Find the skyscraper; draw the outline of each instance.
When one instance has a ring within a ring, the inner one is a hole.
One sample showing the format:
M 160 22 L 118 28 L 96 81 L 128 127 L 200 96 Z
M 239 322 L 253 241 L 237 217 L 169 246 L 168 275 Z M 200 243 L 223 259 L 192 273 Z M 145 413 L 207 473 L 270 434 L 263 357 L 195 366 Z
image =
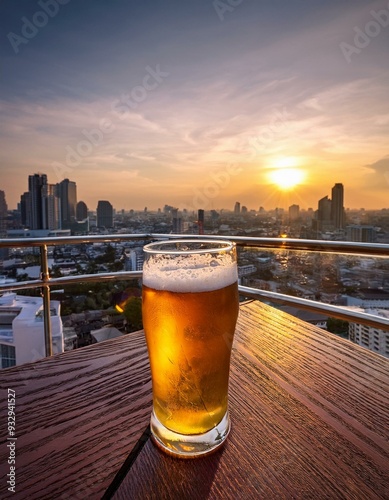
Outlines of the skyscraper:
M 46 174 L 35 174 L 28 177 L 28 185 L 29 189 L 28 193 L 24 193 L 21 198 L 22 222 L 31 229 L 35 230 L 50 229 L 57 229 L 60 227 L 59 214 L 60 209 L 56 186 L 52 184 L 48 184 Z M 23 212 L 25 208 L 25 215 Z
M 172 233 L 175 234 L 181 234 L 182 232 L 182 219 L 179 215 L 177 207 L 172 210 Z
M 77 193 L 76 187 L 76 183 L 67 179 L 65 179 L 58 184 L 57 185 L 57 193 L 60 200 L 60 212 L 61 228 L 67 228 L 74 220 L 76 215 Z
M 102 228 L 113 228 L 113 208 L 110 202 L 105 200 L 99 200 L 97 207 L 97 227 Z
M 235 214 L 239 214 L 240 212 L 240 202 L 236 202 L 234 208 L 234 212 Z
M 88 216 L 88 211 L 87 206 L 84 201 L 79 201 L 76 206 L 76 217 L 77 221 L 81 221 L 85 220 Z
M 295 221 L 299 218 L 300 214 L 300 209 L 299 205 L 294 204 L 289 207 L 289 221 Z
M 44 174 L 35 174 L 29 176 L 28 180 L 29 196 L 29 207 L 27 207 L 27 211 L 29 208 L 29 220 L 28 225 L 30 229 L 46 229 L 43 218 L 43 198 L 42 194 L 43 186 L 47 186 L 47 176 Z
M 203 235 L 204 233 L 204 211 L 203 209 L 199 209 L 198 212 L 198 233 L 199 235 Z
M 45 184 L 42 189 L 42 202 L 43 224 L 43 229 L 47 229 L 52 230 L 60 228 L 60 200 L 57 195 L 57 189 L 56 185 L 52 184 Z
M 0 237 L 5 235 L 6 233 L 7 227 L 8 207 L 6 202 L 5 193 L 4 191 L 0 190 Z
M 31 217 L 30 208 L 30 192 L 26 192 L 21 195 L 20 207 L 21 213 L 21 224 L 26 227 L 30 227 L 30 215 Z
M 337 230 L 345 228 L 344 198 L 344 191 L 343 184 L 337 182 L 332 189 L 331 219 L 335 229 Z
M 320 231 L 325 231 L 330 229 L 332 221 L 331 219 L 332 207 L 332 201 L 326 196 L 319 200 L 318 204 L 317 219 L 317 229 Z

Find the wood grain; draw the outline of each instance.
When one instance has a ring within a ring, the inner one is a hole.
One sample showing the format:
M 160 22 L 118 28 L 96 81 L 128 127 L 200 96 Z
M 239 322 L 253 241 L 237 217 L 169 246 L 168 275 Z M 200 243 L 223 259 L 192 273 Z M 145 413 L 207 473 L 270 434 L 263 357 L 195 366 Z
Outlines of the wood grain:
M 389 360 L 256 301 L 241 306 L 232 360 L 230 390 L 231 433 L 224 448 L 203 459 L 183 461 L 168 456 L 156 449 L 148 439 L 142 449 L 138 445 L 144 443 L 151 409 L 151 387 L 146 347 L 143 333 L 139 332 L 26 365 L 0 371 L 0 469 L 1 473 L 0 498 L 31 499 L 101 499 L 109 486 L 117 488 L 114 499 L 220 499 L 236 498 L 293 499 L 362 499 L 389 498 Z M 17 494 L 8 494 L 5 476 L 8 471 L 6 440 L 6 409 L 7 387 L 16 390 Z M 115 477 L 119 470 L 126 475 L 120 484 Z
M 389 361 L 382 357 L 259 302 L 253 302 L 242 306 L 234 345 L 230 386 L 230 409 L 232 421 L 232 431 L 223 449 L 206 458 L 187 461 L 176 459 L 165 455 L 148 442 L 139 455 L 113 497 L 115 499 L 204 499 L 234 498 L 292 499 L 376 499 L 389 498 Z
M 148 424 L 151 408 L 151 386 L 148 360 L 143 331 L 128 335 L 30 364 L 1 371 L 0 376 L 1 403 L 0 420 L 1 431 L 0 452 L 1 481 L 0 488 L 0 498 L 27 499 L 72 499 L 100 498 Z M 17 438 L 16 457 L 16 494 L 7 492 L 6 475 L 9 471 L 7 442 L 6 411 L 7 387 L 16 391 L 16 434 Z

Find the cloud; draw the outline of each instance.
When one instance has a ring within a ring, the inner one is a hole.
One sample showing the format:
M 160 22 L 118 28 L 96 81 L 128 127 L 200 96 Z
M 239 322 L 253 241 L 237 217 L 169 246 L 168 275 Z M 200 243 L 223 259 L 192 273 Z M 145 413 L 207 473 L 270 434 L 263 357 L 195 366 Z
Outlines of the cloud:
M 17 200 L 21 190 L 14 181 L 16 175 L 27 185 L 27 175 L 39 170 L 49 174 L 52 161 L 66 165 L 69 148 L 76 152 L 103 120 L 110 121 L 110 130 L 65 174 L 93 196 L 92 188 L 100 184 L 112 198 L 124 201 L 130 196 L 144 197 L 155 196 L 158 188 L 171 197 L 191 197 L 193 187 L 205 182 L 208 175 L 232 162 L 243 166 L 245 174 L 220 194 L 220 201 L 234 196 L 234 189 L 257 205 L 256 193 L 265 194 L 260 173 L 275 156 L 298 156 L 303 158 L 311 184 L 306 193 L 307 203 L 314 205 L 321 182 L 347 182 L 357 193 L 375 189 L 381 194 L 387 185 L 377 157 L 386 159 L 389 116 L 387 93 L 389 74 L 382 48 L 387 36 L 384 31 L 349 65 L 338 48 L 341 41 L 351 42 L 356 24 L 363 27 L 370 18 L 370 10 L 380 3 L 356 0 L 352 6 L 333 1 L 287 6 L 282 11 L 267 3 L 245 2 L 220 24 L 211 4 L 194 3 L 157 7 L 150 13 L 140 4 L 122 11 L 116 5 L 106 13 L 103 2 L 95 9 L 85 6 L 76 14 L 69 3 L 68 15 L 74 22 L 59 17 L 38 37 L 31 41 L 19 58 L 7 58 L 5 74 L 8 84 L 0 105 L 0 158 L 5 174 L 4 188 Z M 113 105 L 142 81 L 147 65 L 154 68 L 157 63 L 170 75 L 142 101 L 122 115 L 114 112 Z M 47 43 L 56 31 L 56 44 Z M 84 30 L 86 19 L 91 30 Z M 96 181 L 92 187 L 89 180 L 93 177 Z
M 387 156 L 369 165 L 367 165 L 368 168 L 373 170 L 377 173 L 387 173 L 389 170 L 389 153 Z
M 382 191 L 389 192 L 389 153 L 388 155 L 371 164 L 365 166 L 364 169 L 365 179 L 365 183 L 366 189 Z

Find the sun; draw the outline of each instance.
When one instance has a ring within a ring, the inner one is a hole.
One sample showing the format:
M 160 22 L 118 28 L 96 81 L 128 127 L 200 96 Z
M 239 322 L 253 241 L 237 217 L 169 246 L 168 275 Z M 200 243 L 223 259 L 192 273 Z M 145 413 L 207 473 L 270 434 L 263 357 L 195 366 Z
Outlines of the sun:
M 299 167 L 300 161 L 294 157 L 280 157 L 272 160 L 268 174 L 268 178 L 271 183 L 276 185 L 281 190 L 287 191 L 293 189 L 304 181 L 305 175 L 304 170 Z
M 304 177 L 303 170 L 296 168 L 280 168 L 269 172 L 269 178 L 272 183 L 277 185 L 277 187 L 283 190 L 287 190 L 292 189 L 298 185 L 303 181 Z

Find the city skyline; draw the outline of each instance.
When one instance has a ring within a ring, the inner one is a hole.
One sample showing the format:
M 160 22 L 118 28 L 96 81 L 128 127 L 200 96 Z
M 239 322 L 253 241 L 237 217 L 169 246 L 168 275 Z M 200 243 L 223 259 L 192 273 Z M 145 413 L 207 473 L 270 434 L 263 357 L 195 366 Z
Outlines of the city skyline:
M 1 189 L 5 191 L 9 208 L 15 208 L 27 186 L 25 179 L 33 173 L 44 172 L 54 185 L 67 178 L 77 183 L 79 198 L 95 211 L 99 200 L 109 200 L 116 209 L 157 209 L 167 203 L 175 206 L 207 209 L 232 208 L 237 200 L 251 209 L 292 206 L 317 208 L 317 203 L 338 181 L 347 186 L 344 202 L 346 208 L 381 209 L 389 206 L 389 154 L 387 142 L 389 123 L 387 52 L 389 32 L 389 5 L 387 1 L 319 2 L 274 2 L 270 5 L 243 1 L 144 2 L 140 5 L 122 1 L 109 6 L 103 1 L 76 3 L 66 0 L 42 0 L 35 2 L 5 0 L 1 4 L 1 25 L 5 43 L 1 47 L 4 73 L 0 86 L 0 106 L 3 115 L 0 136 Z
M 73 219 L 80 220 L 87 218 L 87 211 L 99 212 L 99 205 L 108 203 L 114 211 L 118 212 L 125 209 L 114 206 L 110 200 L 98 200 L 96 208 L 89 206 L 77 195 L 77 183 L 73 180 L 66 178 L 59 183 L 52 184 L 46 173 L 41 172 L 28 175 L 28 190 L 22 193 L 17 208 L 20 208 L 23 223 L 32 229 L 36 229 L 36 226 L 43 226 L 43 219 L 47 218 L 46 212 L 48 208 L 43 209 L 39 204 L 48 203 L 43 201 L 50 194 L 51 201 L 49 203 L 54 206 L 48 211 L 57 213 L 56 218 L 62 223 L 69 224 Z M 260 206 L 256 207 L 247 206 L 244 202 L 236 201 L 233 206 L 217 207 L 218 210 L 229 210 L 237 214 L 246 212 L 250 210 L 259 211 L 288 210 L 296 206 L 303 211 L 309 210 L 318 211 L 318 218 L 324 217 L 320 214 L 320 206 L 324 199 L 329 205 L 327 219 L 335 222 L 335 226 L 339 229 L 343 227 L 344 210 L 350 208 L 344 206 L 344 187 L 342 183 L 335 183 L 331 190 L 331 199 L 327 195 L 317 201 L 314 207 L 303 207 L 294 203 L 285 207 L 281 206 L 267 207 Z M 148 210 L 153 211 L 164 209 L 169 206 L 173 211 L 187 210 L 198 211 L 204 213 L 204 208 L 195 209 L 192 205 L 175 207 L 166 199 L 162 206 L 155 208 L 146 207 L 134 209 L 138 211 Z M 81 205 L 80 212 L 84 213 L 82 217 L 76 217 L 76 208 Z M 0 190 L 4 198 L 4 203 L 8 206 L 6 193 Z M 34 217 L 37 219 L 34 223 Z M 40 222 L 37 221 L 40 216 Z

